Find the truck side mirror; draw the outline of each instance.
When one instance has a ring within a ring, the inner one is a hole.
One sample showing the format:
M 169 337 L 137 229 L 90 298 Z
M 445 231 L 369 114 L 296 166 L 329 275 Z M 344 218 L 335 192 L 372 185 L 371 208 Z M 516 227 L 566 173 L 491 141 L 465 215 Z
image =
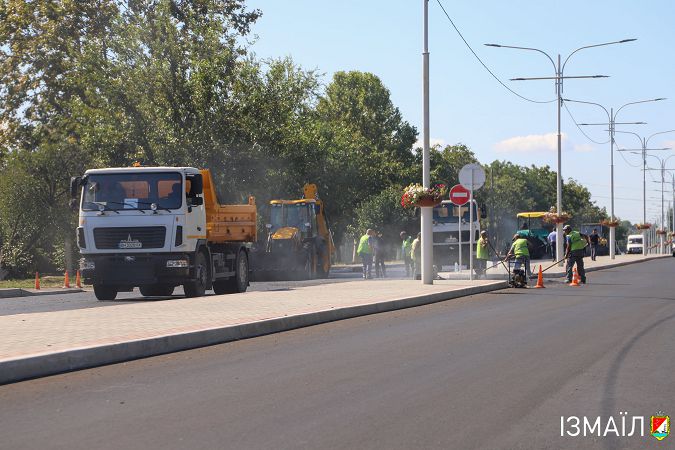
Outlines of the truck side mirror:
M 191 197 L 187 200 L 189 200 L 189 205 L 192 206 L 199 206 L 203 205 L 203 197 Z
M 203 193 L 203 179 L 201 174 L 196 174 L 189 177 L 191 183 L 190 188 L 189 197 L 195 197 Z
M 74 198 L 69 201 L 69 206 L 72 211 L 76 211 L 79 209 L 77 199 Z
M 72 199 L 76 199 L 77 198 L 79 189 L 81 185 L 82 179 L 82 178 L 78 176 L 79 177 L 71 177 L 70 184 L 70 195 Z

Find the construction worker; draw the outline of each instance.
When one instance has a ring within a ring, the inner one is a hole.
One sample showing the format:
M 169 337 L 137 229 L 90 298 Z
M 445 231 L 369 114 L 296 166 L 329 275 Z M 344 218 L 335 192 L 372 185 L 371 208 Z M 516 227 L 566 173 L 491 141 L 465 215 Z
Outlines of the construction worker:
M 422 261 L 421 254 L 421 233 L 418 232 L 416 239 L 412 242 L 411 249 L 411 257 L 413 261 L 413 278 L 417 280 L 421 279 L 421 265 Z
M 358 254 L 362 261 L 363 269 L 363 278 L 368 279 L 372 278 L 372 270 L 374 247 L 372 238 L 375 232 L 371 229 L 368 229 L 364 235 L 360 238 L 357 250 L 357 254 Z
M 478 277 L 486 274 L 487 260 L 489 259 L 488 244 L 488 240 L 487 231 L 483 230 L 480 234 L 480 237 L 476 243 L 476 264 L 474 268 L 475 272 Z
M 385 265 L 386 251 L 384 240 L 381 232 L 376 231 L 373 236 L 372 243 L 373 243 L 374 257 L 375 275 L 377 278 L 382 277 L 382 278 L 386 277 L 386 269 Z
M 585 255 L 585 247 L 590 244 L 588 237 L 577 231 L 573 231 L 571 225 L 565 225 L 563 228 L 563 232 L 567 242 L 567 246 L 565 256 L 567 260 L 566 273 L 567 282 L 572 282 L 573 270 L 574 263 L 576 263 L 579 276 L 582 283 L 586 283 L 586 277 L 583 259 Z
M 402 240 L 401 251 L 401 256 L 403 260 L 405 268 L 406 273 L 406 277 L 410 277 L 413 267 L 413 263 L 411 255 L 411 251 L 413 239 L 404 230 L 399 234 Z
M 513 241 L 512 245 L 505 258 L 515 257 L 514 271 L 520 269 L 521 265 L 525 265 L 525 269 L 528 279 L 531 275 L 530 264 L 530 256 L 528 246 L 528 240 L 522 237 L 518 234 L 514 234 L 512 241 Z

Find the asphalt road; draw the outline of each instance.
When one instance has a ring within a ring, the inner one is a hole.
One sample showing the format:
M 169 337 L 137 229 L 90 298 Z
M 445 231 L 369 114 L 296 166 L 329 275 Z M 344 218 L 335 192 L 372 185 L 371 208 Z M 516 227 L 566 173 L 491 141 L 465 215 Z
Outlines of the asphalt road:
M 649 417 L 661 410 L 675 417 L 675 260 L 663 259 L 589 274 L 589 284 L 578 289 L 550 281 L 546 290 L 505 290 L 426 306 L 332 323 L 238 342 L 14 384 L 0 387 L 0 447 L 15 449 L 53 448 L 74 449 L 167 449 L 190 448 L 279 449 L 520 448 L 673 448 L 675 435 L 659 443 L 649 433 Z M 560 416 L 601 417 L 603 430 L 610 416 L 619 421 L 621 412 L 646 417 L 644 437 L 560 437 Z
M 166 297 L 143 297 L 137 288 L 130 292 L 120 292 L 114 301 L 98 301 L 90 287 L 85 292 L 77 293 L 19 297 L 0 299 L 0 316 L 18 314 L 105 307 L 109 306 L 134 304 L 139 302 L 160 301 L 179 301 L 185 297 L 181 285 L 174 290 L 174 295 Z M 321 279 L 297 281 L 280 281 L 252 282 L 248 290 L 253 291 L 274 291 L 295 289 L 305 286 L 330 284 L 361 279 L 361 273 L 345 268 L 339 268 L 332 271 L 328 279 Z M 403 264 L 392 264 L 387 269 L 388 278 L 401 278 L 405 276 Z M 216 295 L 211 291 L 207 291 L 207 295 Z

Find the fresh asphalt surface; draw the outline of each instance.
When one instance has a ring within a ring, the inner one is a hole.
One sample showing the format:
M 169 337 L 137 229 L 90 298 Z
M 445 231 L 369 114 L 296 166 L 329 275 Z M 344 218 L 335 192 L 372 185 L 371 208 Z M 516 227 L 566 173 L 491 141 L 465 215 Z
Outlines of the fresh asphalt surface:
M 649 433 L 649 417 L 660 411 L 675 416 L 675 260 L 670 258 L 590 273 L 587 286 L 575 288 L 547 280 L 547 289 L 503 290 L 420 307 L 336 322 L 258 338 L 8 385 L 0 387 L 0 447 L 15 449 L 55 448 L 72 449 L 137 449 L 233 448 L 237 449 L 404 448 L 673 448 L 674 435 L 659 443 Z M 611 415 L 619 424 L 622 411 L 631 416 L 645 416 L 645 437 L 560 437 L 560 416 L 601 417 L 603 429 Z

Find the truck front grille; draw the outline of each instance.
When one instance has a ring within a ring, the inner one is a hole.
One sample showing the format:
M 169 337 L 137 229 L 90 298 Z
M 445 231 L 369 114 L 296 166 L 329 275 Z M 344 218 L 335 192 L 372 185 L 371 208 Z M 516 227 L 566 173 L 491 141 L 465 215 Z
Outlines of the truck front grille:
M 136 249 L 142 249 L 163 248 L 166 235 L 166 229 L 163 225 L 153 227 L 121 227 L 99 228 L 94 228 L 94 236 L 95 244 L 97 249 L 121 249 L 125 250 Z

